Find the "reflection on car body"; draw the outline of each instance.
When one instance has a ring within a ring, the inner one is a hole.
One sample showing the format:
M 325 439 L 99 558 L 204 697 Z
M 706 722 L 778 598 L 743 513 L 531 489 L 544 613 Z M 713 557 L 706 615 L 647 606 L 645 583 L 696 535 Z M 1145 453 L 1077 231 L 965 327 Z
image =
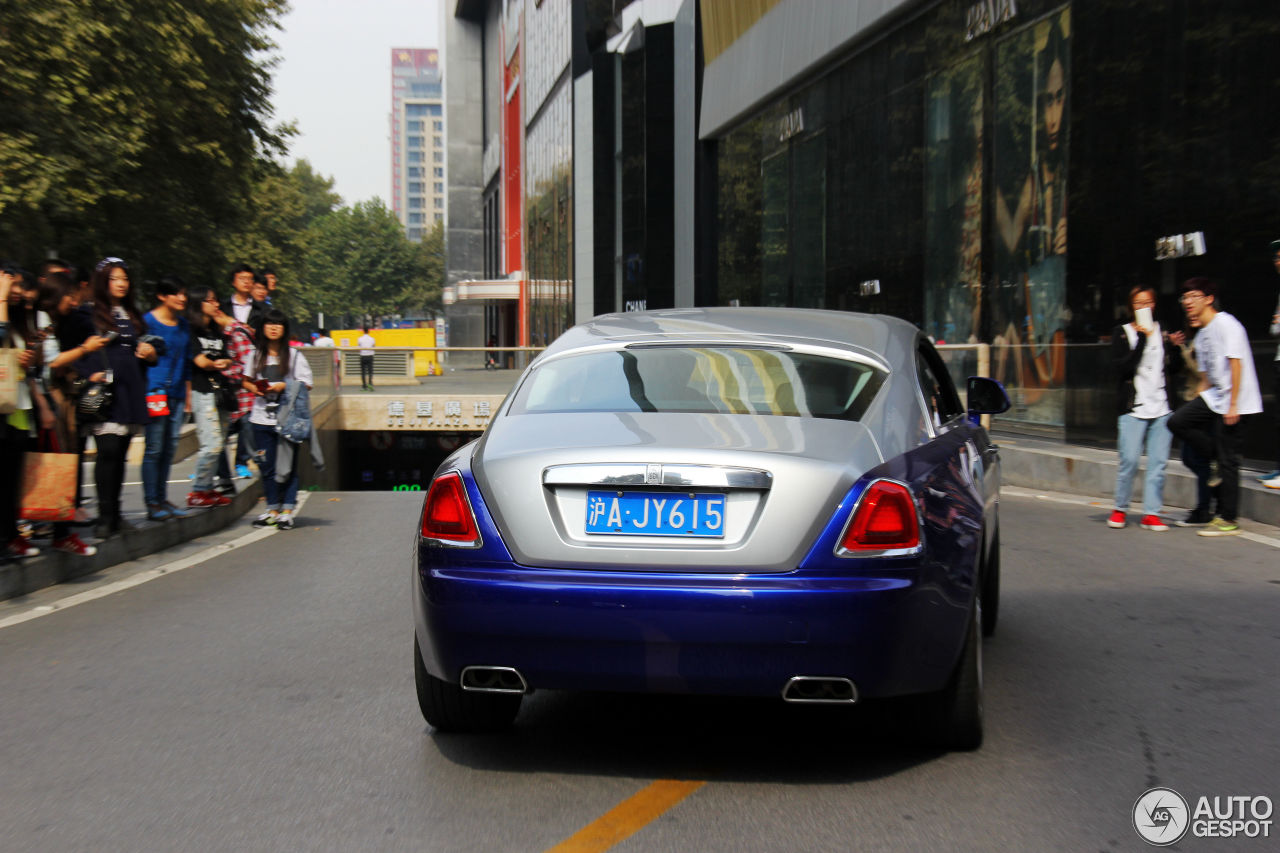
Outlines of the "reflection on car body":
M 415 669 L 421 710 L 441 730 L 483 730 L 511 723 L 525 693 L 536 688 L 780 696 L 787 701 L 848 704 L 888 697 L 919 696 L 922 736 L 955 748 L 975 748 L 982 739 L 981 635 L 994 631 L 999 584 L 998 455 L 974 411 L 966 412 L 941 359 L 917 328 L 894 318 L 802 309 L 707 308 L 606 315 L 570 330 L 528 367 L 482 437 L 444 461 L 427 491 L 414 551 Z M 971 379 L 970 398 L 984 400 L 984 412 L 1001 411 L 1008 399 L 991 380 Z

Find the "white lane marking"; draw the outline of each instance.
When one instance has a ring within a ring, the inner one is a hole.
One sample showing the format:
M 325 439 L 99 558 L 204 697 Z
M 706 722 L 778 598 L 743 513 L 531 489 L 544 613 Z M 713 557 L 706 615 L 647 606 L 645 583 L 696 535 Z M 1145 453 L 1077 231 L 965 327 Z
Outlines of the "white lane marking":
M 1105 509 L 1110 506 L 1110 502 L 1104 500 L 1056 493 L 1048 493 L 1016 487 L 1003 486 L 1000 494 L 1014 497 L 1027 498 L 1049 502 Z M 1280 539 L 1252 532 L 1243 528 L 1237 536 L 1250 541 L 1280 549 Z
M 19 624 L 117 593 L 200 564 L 214 558 L 259 541 L 280 531 L 274 526 L 254 529 L 250 532 L 231 541 L 210 547 L 190 556 L 136 574 L 130 577 L 63 598 L 51 604 L 36 606 L 28 610 L 0 619 L 0 629 Z M 310 493 L 299 493 L 296 511 L 301 511 Z

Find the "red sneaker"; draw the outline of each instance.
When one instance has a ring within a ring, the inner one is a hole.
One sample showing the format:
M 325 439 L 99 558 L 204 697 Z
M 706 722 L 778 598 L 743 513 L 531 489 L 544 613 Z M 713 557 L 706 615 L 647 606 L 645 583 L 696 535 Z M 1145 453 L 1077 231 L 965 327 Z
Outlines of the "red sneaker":
M 1157 515 L 1146 515 L 1141 518 L 1140 525 L 1142 529 L 1160 532 L 1169 530 L 1169 528 Z
M 39 553 L 39 549 L 33 546 L 26 537 L 19 535 L 12 539 L 8 545 L 8 552 L 10 556 L 17 558 L 24 558 L 37 556 Z
M 1119 510 L 1114 510 L 1107 521 L 1107 525 L 1112 528 L 1120 529 L 1126 527 L 1126 518 L 1125 513 Z
M 215 491 L 196 491 L 188 494 L 187 503 L 188 507 L 207 508 L 216 507 L 229 505 L 232 501 L 228 498 Z
M 85 544 L 76 534 L 73 533 L 61 538 L 55 539 L 52 544 L 54 550 L 85 557 L 92 556 L 97 553 L 97 547 Z

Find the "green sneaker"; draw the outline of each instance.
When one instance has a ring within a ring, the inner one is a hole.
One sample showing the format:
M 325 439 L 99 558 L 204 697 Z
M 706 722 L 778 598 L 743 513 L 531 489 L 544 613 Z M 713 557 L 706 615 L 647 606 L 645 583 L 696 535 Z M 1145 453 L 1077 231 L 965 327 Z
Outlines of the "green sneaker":
M 1228 521 L 1221 518 L 1214 518 L 1207 526 L 1202 529 L 1197 531 L 1197 536 L 1214 537 L 1235 535 L 1239 533 L 1241 529 L 1239 525 L 1236 521 Z

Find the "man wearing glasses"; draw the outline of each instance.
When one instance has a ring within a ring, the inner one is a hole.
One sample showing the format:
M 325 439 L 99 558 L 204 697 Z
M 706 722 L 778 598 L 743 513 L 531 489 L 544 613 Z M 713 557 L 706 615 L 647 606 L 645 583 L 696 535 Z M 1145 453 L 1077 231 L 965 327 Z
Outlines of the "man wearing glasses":
M 1194 343 L 1198 368 L 1202 376 L 1199 396 L 1180 407 L 1169 421 L 1169 429 L 1204 458 L 1212 460 L 1207 473 L 1207 487 L 1219 486 L 1219 515 L 1197 533 L 1202 536 L 1227 536 L 1238 534 L 1239 476 L 1242 439 L 1241 421 L 1246 417 L 1262 411 L 1262 402 L 1247 334 L 1236 317 L 1215 308 L 1217 285 L 1208 278 L 1189 278 L 1182 286 L 1182 306 L 1190 325 L 1198 330 Z

